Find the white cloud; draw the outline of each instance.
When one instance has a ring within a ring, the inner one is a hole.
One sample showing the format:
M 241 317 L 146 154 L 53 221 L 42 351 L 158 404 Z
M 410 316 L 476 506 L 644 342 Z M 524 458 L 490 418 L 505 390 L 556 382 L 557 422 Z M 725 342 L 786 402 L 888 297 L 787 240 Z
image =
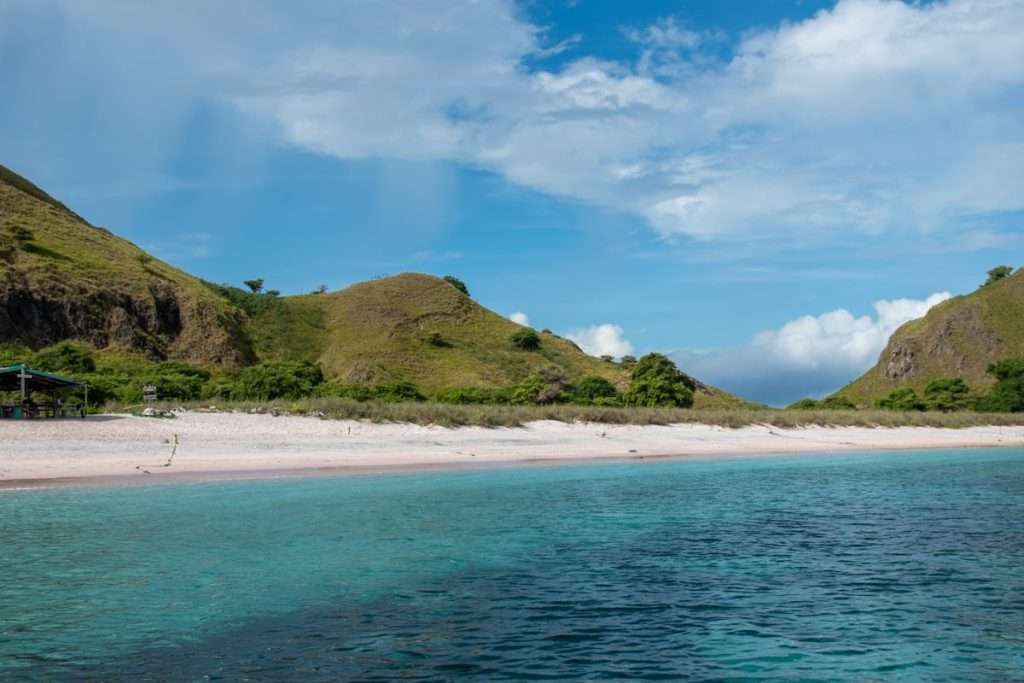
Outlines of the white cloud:
M 625 338 L 623 328 L 617 325 L 605 323 L 588 327 L 568 333 L 564 335 L 581 347 L 584 352 L 592 356 L 601 356 L 608 355 L 616 357 L 632 354 L 634 350 L 633 345 Z
M 523 326 L 528 327 L 530 326 L 529 318 L 527 314 L 522 312 L 514 312 L 508 317 L 511 321 Z
M 743 36 L 725 61 L 703 47 L 709 40 L 669 18 L 626 32 L 638 47 L 634 60 L 610 61 L 584 55 L 556 70 L 529 72 L 523 61 L 552 50 L 581 49 L 585 42 L 546 46 L 541 30 L 525 22 L 519 8 L 505 0 L 367 3 L 342 2 L 294 7 L 258 0 L 210 3 L 199 11 L 181 12 L 176 2 L 152 2 L 136 6 L 108 0 L 90 2 L 13 0 L 0 6 L 0 53 L 18 56 L 0 75 L 0 86 L 7 95 L 0 130 L 18 130 L 3 143 L 12 161 L 62 157 L 71 147 L 98 158 L 113 153 L 110 168 L 124 167 L 124 180 L 147 187 L 147 176 L 163 178 L 195 109 L 217 105 L 239 113 L 247 135 L 266 136 L 269 129 L 284 143 L 342 159 L 449 160 L 494 171 L 517 184 L 641 215 L 659 233 L 706 239 L 958 229 L 961 216 L 1024 209 L 1018 180 L 1024 171 L 1024 3 L 1014 0 L 951 0 L 921 4 L 887 0 L 845 0 L 811 18 Z
M 921 317 L 933 306 L 950 298 L 949 292 L 934 293 L 925 300 L 902 299 L 877 301 L 874 305 L 875 315 L 856 317 L 843 308 L 816 316 L 807 315 L 788 322 L 779 329 L 759 333 L 748 346 L 709 353 L 680 352 L 673 355 L 683 368 L 702 380 L 736 392 L 745 397 L 774 404 L 785 404 L 809 395 L 820 396 L 837 389 L 871 367 L 877 360 L 893 332 L 905 322 Z

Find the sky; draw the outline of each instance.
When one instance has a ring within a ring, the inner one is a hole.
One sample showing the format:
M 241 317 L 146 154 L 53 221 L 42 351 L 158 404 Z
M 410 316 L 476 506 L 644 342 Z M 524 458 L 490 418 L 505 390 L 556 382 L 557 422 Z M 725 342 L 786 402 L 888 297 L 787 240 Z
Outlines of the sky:
M 408 271 L 460 276 L 480 303 L 515 320 L 568 335 L 594 355 L 666 352 L 692 375 L 750 398 L 778 405 L 831 392 L 873 365 L 892 330 L 945 298 L 975 290 L 993 265 L 1024 265 L 1024 0 L 646 0 L 642 3 L 580 0 L 241 1 L 0 0 L 0 162 L 31 179 L 93 222 L 206 279 L 236 284 L 256 276 L 287 295 Z

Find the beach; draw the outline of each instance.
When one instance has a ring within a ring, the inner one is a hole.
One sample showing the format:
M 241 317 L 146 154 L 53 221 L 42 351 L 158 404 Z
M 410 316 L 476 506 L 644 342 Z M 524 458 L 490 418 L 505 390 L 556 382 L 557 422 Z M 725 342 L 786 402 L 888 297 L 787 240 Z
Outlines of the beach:
M 1024 447 L 1024 425 L 951 429 L 916 427 L 882 428 L 817 426 L 789 429 L 758 425 L 735 429 L 709 425 L 648 426 L 534 422 L 520 428 L 445 427 L 371 423 L 306 417 L 223 413 L 182 412 L 173 420 L 107 414 L 78 420 L 0 422 L 0 488 L 82 483 L 150 483 L 161 480 L 267 477 L 376 472 L 405 469 L 454 468 L 572 461 L 700 456 L 712 457 L 907 449 Z

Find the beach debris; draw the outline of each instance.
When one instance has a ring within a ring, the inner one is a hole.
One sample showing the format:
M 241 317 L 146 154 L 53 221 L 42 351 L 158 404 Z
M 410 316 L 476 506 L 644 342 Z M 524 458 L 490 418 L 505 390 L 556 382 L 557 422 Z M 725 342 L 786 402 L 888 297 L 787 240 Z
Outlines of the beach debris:
M 170 454 L 166 462 L 161 464 L 144 466 L 139 464 L 135 469 L 141 471 L 145 474 L 153 474 L 147 469 L 142 469 L 143 467 L 162 468 L 171 467 L 179 444 L 179 435 L 174 432 L 172 440 L 164 439 L 164 443 L 170 443 L 172 447 Z
M 174 411 L 167 411 L 151 407 L 147 407 L 140 412 L 138 416 L 153 418 L 158 418 L 175 419 L 177 416 Z
M 638 452 L 637 449 L 629 449 L 628 453 L 636 453 Z

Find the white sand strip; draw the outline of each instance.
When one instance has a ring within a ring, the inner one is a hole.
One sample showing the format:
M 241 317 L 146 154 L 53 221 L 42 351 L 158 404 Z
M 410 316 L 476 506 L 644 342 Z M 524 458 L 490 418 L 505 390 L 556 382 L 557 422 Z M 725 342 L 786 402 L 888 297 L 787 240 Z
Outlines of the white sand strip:
M 169 477 L 290 472 L 305 470 L 369 470 L 405 467 L 446 467 L 543 461 L 699 455 L 742 455 L 896 449 L 975 447 L 1024 447 L 1024 426 L 955 429 L 919 428 L 808 427 L 790 430 L 757 426 L 734 429 L 705 425 L 641 426 L 536 422 L 522 428 L 449 428 L 242 414 L 183 413 L 173 420 L 116 416 L 93 417 L 85 420 L 0 421 L 0 486 L 10 487 L 28 480 L 145 478 L 147 482 Z M 180 442 L 171 467 L 159 467 L 167 461 L 175 434 Z

